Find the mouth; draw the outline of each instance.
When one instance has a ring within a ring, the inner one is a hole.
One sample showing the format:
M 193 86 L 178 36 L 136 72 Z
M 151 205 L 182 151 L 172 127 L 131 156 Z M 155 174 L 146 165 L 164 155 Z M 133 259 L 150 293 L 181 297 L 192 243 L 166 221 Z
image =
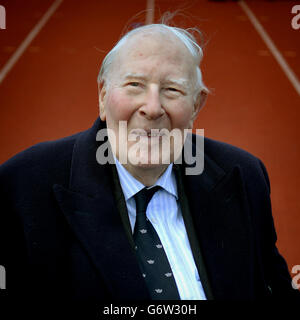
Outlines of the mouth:
M 165 134 L 160 130 L 162 129 L 158 129 L 154 128 L 155 129 L 134 129 L 130 131 L 130 134 L 132 134 L 136 136 L 142 137 L 146 137 L 150 138 L 155 137 L 161 137 Z

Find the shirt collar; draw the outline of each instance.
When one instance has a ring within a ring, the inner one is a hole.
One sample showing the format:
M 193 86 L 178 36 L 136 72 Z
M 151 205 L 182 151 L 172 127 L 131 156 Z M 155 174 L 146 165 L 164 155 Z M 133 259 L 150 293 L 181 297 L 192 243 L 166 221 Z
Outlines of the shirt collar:
M 143 184 L 132 176 L 118 160 L 119 159 L 115 158 L 115 162 L 120 182 L 123 192 L 126 201 L 132 197 L 142 189 L 145 187 Z M 165 190 L 172 195 L 176 197 L 176 200 L 178 200 L 178 196 L 176 180 L 175 175 L 173 171 L 173 162 L 167 168 L 162 175 L 156 182 L 153 186 L 159 186 Z

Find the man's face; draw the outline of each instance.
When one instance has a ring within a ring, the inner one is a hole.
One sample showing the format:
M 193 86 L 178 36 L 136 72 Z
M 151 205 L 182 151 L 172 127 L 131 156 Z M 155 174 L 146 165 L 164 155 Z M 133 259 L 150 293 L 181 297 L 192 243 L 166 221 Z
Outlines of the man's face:
M 165 35 L 157 33 L 140 33 L 129 38 L 127 43 L 121 48 L 111 67 L 109 78 L 101 89 L 99 97 L 100 107 L 100 119 L 107 122 L 107 128 L 112 129 L 115 134 L 117 141 L 114 152 L 118 160 L 127 150 L 128 154 L 135 143 L 139 141 L 140 145 L 146 145 L 137 152 L 140 160 L 136 165 L 129 162 L 124 165 L 131 174 L 136 168 L 151 168 L 163 165 L 161 145 L 165 136 L 150 135 L 150 129 L 166 129 L 170 131 L 178 128 L 183 136 L 184 129 L 191 128 L 199 106 L 195 105 L 194 99 L 195 91 L 195 64 L 190 54 L 183 44 L 171 34 Z M 119 146 L 119 121 L 127 121 L 127 148 L 122 142 Z M 151 163 L 151 154 L 155 150 L 160 150 L 158 163 Z M 168 151 L 171 162 L 174 161 L 174 152 L 175 147 L 172 140 Z M 128 141 L 130 132 L 132 138 L 136 141 Z M 183 140 L 178 148 L 182 148 Z M 144 130 L 149 134 L 146 136 Z

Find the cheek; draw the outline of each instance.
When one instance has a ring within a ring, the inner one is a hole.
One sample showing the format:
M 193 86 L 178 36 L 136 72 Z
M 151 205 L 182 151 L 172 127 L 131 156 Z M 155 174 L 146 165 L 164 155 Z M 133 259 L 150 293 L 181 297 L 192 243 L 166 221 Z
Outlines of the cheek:
M 130 117 L 133 111 L 131 100 L 126 97 L 123 96 L 116 93 L 113 93 L 108 96 L 106 104 L 106 111 L 108 120 L 114 121 L 129 120 Z
M 172 128 L 177 128 L 182 129 L 187 128 L 189 127 L 189 123 L 192 116 L 193 107 L 189 104 L 180 104 L 176 106 L 174 106 L 169 110 L 169 114 L 172 124 Z

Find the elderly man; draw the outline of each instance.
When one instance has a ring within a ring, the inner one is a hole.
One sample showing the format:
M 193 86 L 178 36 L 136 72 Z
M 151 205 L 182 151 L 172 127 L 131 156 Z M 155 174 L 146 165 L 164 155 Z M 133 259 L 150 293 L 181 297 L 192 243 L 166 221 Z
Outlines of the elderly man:
M 8 276 L 7 289 L 10 295 L 77 299 L 81 301 L 150 300 L 260 299 L 297 297 L 298 292 L 292 288 L 290 276 L 285 262 L 275 247 L 276 237 L 271 212 L 268 175 L 261 161 L 248 153 L 232 146 L 205 138 L 204 169 L 196 174 L 187 174 L 188 164 L 184 156 L 181 163 L 177 161 L 188 140 L 193 147 L 190 152 L 197 152 L 197 136 L 186 135 L 185 131 L 193 127 L 193 122 L 205 101 L 208 91 L 203 83 L 199 66 L 203 52 L 193 37 L 185 30 L 161 24 L 153 24 L 135 29 L 125 35 L 104 59 L 98 78 L 100 117 L 91 129 L 60 140 L 39 144 L 17 155 L 0 167 L 2 204 L 0 245 L 1 249 L 0 264 L 6 267 Z M 175 130 L 179 135 L 179 140 L 169 134 Z M 108 141 L 103 138 L 103 130 L 108 133 Z M 150 157 L 157 153 L 156 162 Z M 104 144 L 110 145 L 104 153 Z M 169 139 L 169 144 L 164 145 L 164 141 Z

